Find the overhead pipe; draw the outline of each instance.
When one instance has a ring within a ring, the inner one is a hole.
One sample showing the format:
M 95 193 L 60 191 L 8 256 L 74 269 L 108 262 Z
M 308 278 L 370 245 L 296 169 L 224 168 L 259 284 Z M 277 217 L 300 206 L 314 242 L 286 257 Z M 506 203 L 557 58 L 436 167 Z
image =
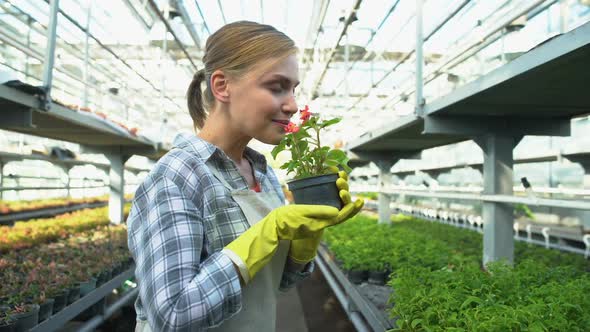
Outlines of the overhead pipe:
M 43 61 L 43 57 L 40 52 L 32 50 L 28 47 L 26 47 L 20 43 L 19 39 L 13 36 L 7 35 L 5 31 L 0 30 L 0 38 L 1 38 L 12 46 L 27 54 L 27 55 L 35 58 L 42 62 Z M 32 21 L 39 24 L 32 24 L 34 30 L 40 34 L 44 33 L 39 26 L 44 26 L 40 24 L 40 22 L 34 19 L 20 8 L 8 3 L 22 15 L 15 15 L 14 17 L 25 24 L 23 17 L 34 20 Z M 95 89 L 100 90 L 99 86 L 86 82 L 82 81 L 72 73 L 67 70 L 67 68 L 53 68 L 70 78 Z M 116 82 L 116 73 L 110 72 L 109 68 L 99 67 L 89 63 L 94 69 L 98 70 L 108 78 L 109 78 Z M 70 44 L 66 44 L 62 46 L 64 49 L 74 56 L 81 51 Z M 142 91 L 138 89 L 130 88 L 130 89 L 140 94 Z M 122 98 L 118 97 L 120 102 L 124 101 Z M 81 57 L 77 59 L 83 60 Z M 71 49 L 67 47 L 72 47 Z
M 201 40 L 187 11 L 183 1 L 180 0 L 176 0 L 176 8 L 179 10 L 180 16 L 191 37 L 195 43 L 196 46 L 199 51 L 201 50 Z
M 157 6 L 154 0 L 148 0 L 150 5 L 157 14 L 160 19 L 165 25 L 168 31 L 171 33 L 175 40 L 177 44 L 181 49 L 189 61 L 193 66 L 195 71 L 199 69 L 198 68 L 197 65 L 193 62 L 192 58 L 185 48 L 184 46 L 173 30 L 168 21 L 164 16 Z
M 151 24 L 145 20 L 135 7 L 131 2 L 130 0 L 123 0 L 123 1 L 127 7 L 131 12 L 131 13 L 135 18 L 141 22 L 146 32 L 150 32 L 149 31 L 154 23 Z M 150 15 L 150 18 L 153 19 L 152 15 L 149 12 L 148 15 Z
M 222 5 L 220 0 L 217 0 L 218 7 L 220 11 L 223 21 L 224 25 L 228 23 L 227 22 L 222 6 Z
M 353 22 L 353 18 L 355 18 L 357 11 L 361 4 L 362 0 L 356 0 L 356 1 L 349 15 L 344 22 L 344 26 L 334 47 L 332 49 L 324 67 L 319 77 L 314 84 L 313 88 L 311 90 L 311 96 L 317 94 L 317 90 L 323 79 L 329 67 L 330 62 L 331 62 L 343 37 L 346 34 L 348 26 Z
M 208 34 L 211 34 L 211 32 L 207 24 L 204 16 L 200 7 L 198 3 L 198 0 L 193 1 L 195 2 L 196 7 L 203 22 L 203 24 L 205 28 L 206 29 Z
M 22 44 L 18 38 L 9 34 L 6 30 L 0 29 L 0 40 L 1 40 L 31 57 L 36 59 L 42 62 L 44 58 L 40 51 L 31 49 Z M 93 88 L 98 91 L 100 88 L 93 84 L 77 77 L 66 68 L 53 67 L 53 68 L 67 77 L 89 87 Z M 107 72 L 108 68 L 99 68 L 91 64 L 90 65 L 94 68 L 101 71 L 106 77 L 116 80 L 112 75 L 116 75 L 114 73 Z M 13 7 L 25 16 L 26 14 L 19 7 Z M 59 77 L 53 77 L 52 82 L 58 81 L 63 82 Z M 126 101 L 117 96 L 120 102 L 126 105 Z M 33 25 L 35 30 L 41 34 L 41 29 Z M 142 91 L 138 89 L 132 89 L 132 90 L 142 95 Z M 71 54 L 80 50 L 73 49 L 71 50 L 67 49 Z M 20 18 L 22 16 L 18 15 L 14 17 Z M 167 97 L 171 102 L 175 102 L 173 100 Z M 11 69 L 22 72 L 14 68 Z
M 401 0 L 396 0 L 380 23 L 375 31 L 364 46 L 365 51 L 366 49 L 374 39 L 374 38 L 379 30 L 380 31 L 382 27 L 393 12 Z M 346 70 L 344 74 L 345 77 L 351 71 L 354 66 L 359 60 L 354 60 Z M 335 89 L 337 89 L 346 79 L 347 78 L 343 78 L 336 86 Z M 361 60 L 362 61 L 368 58 L 368 57 L 370 53 L 366 51 L 366 53 Z
M 372 85 L 364 96 L 359 97 L 348 110 L 349 111 L 353 109 L 364 98 L 369 95 L 370 91 L 372 89 L 380 84 L 400 66 L 413 55 L 416 49 L 409 52 L 389 71 L 382 76 L 377 82 Z M 468 4 L 472 0 L 466 0 L 462 3 L 452 12 L 435 28 L 431 32 L 425 39 L 424 37 L 424 42 L 428 41 L 433 35 L 437 32 L 451 19 Z
M 324 0 L 320 1 L 314 1 L 314 7 L 310 24 L 307 31 L 305 43 L 303 46 L 305 49 L 305 47 L 314 34 L 315 36 L 311 49 L 311 58 L 313 59 L 315 48 L 320 35 L 320 30 L 323 24 L 326 15 L 330 0 Z M 304 82 L 307 76 L 308 70 L 303 71 L 301 81 Z M 307 62 L 305 58 L 303 58 L 303 62 Z M 316 8 L 320 8 L 317 11 Z M 314 61 L 310 60 L 312 62 Z
M 452 68 L 461 63 L 468 57 L 469 57 L 486 47 L 500 38 L 500 37 L 489 39 L 495 34 L 500 31 L 512 22 L 521 16 L 531 11 L 546 1 L 547 0 L 538 0 L 522 10 L 504 20 L 500 25 L 487 32 L 474 43 L 466 46 L 461 51 L 442 62 L 445 62 L 430 72 L 425 79 L 424 85 L 425 84 L 429 83 L 440 75 L 443 68 L 448 65 L 451 64 L 448 69 Z M 397 95 L 385 103 L 381 108 L 383 109 L 388 105 L 395 100 L 399 101 L 401 96 L 407 95 L 412 92 L 411 88 L 405 90 L 401 94 Z
M 89 31 L 88 30 L 88 35 L 100 46 L 112 55 L 118 60 L 122 63 L 141 78 L 147 83 L 155 90 L 159 92 L 160 90 L 149 80 L 140 73 L 128 63 L 123 59 L 118 56 L 113 50 L 104 44 Z M 69 21 L 79 29 L 83 32 L 87 31 L 82 25 L 69 15 L 63 11 L 64 10 L 59 9 L 59 13 L 65 17 Z M 170 101 L 175 102 L 171 98 Z M 45 0 L 46 3 L 50 0 Z

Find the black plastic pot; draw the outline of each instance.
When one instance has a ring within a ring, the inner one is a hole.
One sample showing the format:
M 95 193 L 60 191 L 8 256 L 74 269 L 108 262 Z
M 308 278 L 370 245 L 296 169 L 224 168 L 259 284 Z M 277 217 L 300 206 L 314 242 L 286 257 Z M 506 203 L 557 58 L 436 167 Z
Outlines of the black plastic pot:
M 295 204 L 320 205 L 327 205 L 342 209 L 342 203 L 339 196 L 339 191 L 335 181 L 338 179 L 338 174 L 326 174 L 302 179 L 298 179 L 287 182 L 288 189 L 292 192 Z
M 96 285 L 97 289 L 99 287 L 111 279 L 111 271 L 109 270 L 104 270 L 104 271 L 98 274 L 97 279 Z
M 122 273 L 123 269 L 122 265 L 118 262 L 113 265 L 111 271 L 112 278 L 116 277 L 117 276 Z
M 379 285 L 383 285 L 386 283 L 388 275 L 388 271 L 369 271 L 368 274 L 368 282 L 371 284 Z
M 16 314 L 12 316 L 16 321 L 14 329 L 15 332 L 27 331 L 29 330 L 38 324 L 38 317 L 40 306 L 35 304 L 31 306 L 30 311 L 23 313 Z
M 355 284 L 360 284 L 368 279 L 368 271 L 364 270 L 350 270 L 348 271 L 347 272 L 347 276 L 350 281 Z
M 65 289 L 60 292 L 53 295 L 54 301 L 53 308 L 53 312 L 54 314 L 62 310 L 67 304 L 67 299 L 69 292 L 69 290 Z
M 67 304 L 69 305 L 73 303 L 79 299 L 80 297 L 80 286 L 78 283 L 71 288 L 70 287 L 69 292 L 67 298 Z
M 80 284 L 80 297 L 84 297 L 96 288 L 97 279 L 95 278 L 91 278 L 90 280 L 78 283 Z
M 12 316 L 9 316 L 6 322 L 0 322 L 0 332 L 13 332 L 16 322 Z M 9 306 L 4 305 L 0 305 L 0 314 L 4 314 L 11 311 Z M 0 298 L 0 303 L 5 303 L 7 299 L 3 298 Z
M 38 321 L 39 323 L 45 320 L 51 316 L 53 312 L 53 307 L 55 300 L 52 298 L 48 298 L 44 303 L 40 304 L 40 307 L 38 317 Z
M 0 324 L 0 332 L 14 332 L 15 324 L 16 326 L 16 321 L 11 321 L 11 322 L 4 324 Z
M 134 265 L 134 263 L 135 263 L 133 258 L 131 257 L 129 257 L 127 261 L 127 266 L 128 268 Z

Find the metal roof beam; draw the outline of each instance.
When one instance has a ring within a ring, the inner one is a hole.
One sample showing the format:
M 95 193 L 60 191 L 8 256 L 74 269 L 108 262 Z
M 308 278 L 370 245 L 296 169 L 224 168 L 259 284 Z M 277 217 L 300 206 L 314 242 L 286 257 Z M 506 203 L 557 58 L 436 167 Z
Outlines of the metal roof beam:
M 317 94 L 317 90 L 321 83 L 329 67 L 331 61 L 344 35 L 346 35 L 347 30 L 350 25 L 356 17 L 356 13 L 360 6 L 362 0 L 356 0 L 354 5 L 347 18 L 345 19 L 343 28 L 337 41 L 335 45 L 332 49 L 324 67 L 319 77 L 312 87 L 311 92 L 311 96 Z
M 168 31 L 171 33 L 175 40 L 177 44 L 181 49 L 193 66 L 196 72 L 198 69 L 197 65 L 193 62 L 192 58 L 186 50 L 184 46 L 170 25 L 168 21 L 163 15 L 162 13 L 157 6 L 154 0 L 148 0 L 150 5 L 154 10 L 157 14 L 160 19 L 165 25 Z
M 181 18 L 196 46 L 198 50 L 201 50 L 201 41 L 199 36 L 195 28 L 195 25 L 190 18 L 183 1 L 181 0 L 176 0 L 176 6 L 180 14 Z

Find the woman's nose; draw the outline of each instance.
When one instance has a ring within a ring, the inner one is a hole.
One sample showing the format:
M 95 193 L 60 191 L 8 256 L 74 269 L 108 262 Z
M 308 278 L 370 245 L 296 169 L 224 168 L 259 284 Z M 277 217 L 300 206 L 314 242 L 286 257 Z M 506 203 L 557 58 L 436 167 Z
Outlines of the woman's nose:
M 295 113 L 299 110 L 298 109 L 297 103 L 296 103 L 294 94 L 289 94 L 289 95 L 287 98 L 287 99 L 283 105 L 282 110 L 285 112 L 294 114 Z

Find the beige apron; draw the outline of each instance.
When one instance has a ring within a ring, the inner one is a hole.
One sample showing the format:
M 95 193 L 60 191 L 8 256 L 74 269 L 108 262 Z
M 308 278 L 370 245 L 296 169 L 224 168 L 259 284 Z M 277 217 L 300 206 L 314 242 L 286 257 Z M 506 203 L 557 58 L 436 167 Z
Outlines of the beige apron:
M 290 244 L 288 240 L 281 240 L 278 249 L 269 263 L 259 271 L 253 280 L 249 284 L 242 288 L 242 306 L 241 311 L 217 327 L 209 329 L 208 331 L 239 332 L 275 332 L 277 299 L 279 287 Z M 209 167 L 214 176 L 226 187 L 230 190 L 232 198 L 236 201 L 242 210 L 250 226 L 261 220 L 274 209 L 283 205 L 275 191 L 258 193 L 252 190 L 234 190 L 214 167 Z M 152 332 L 147 322 L 138 320 L 135 332 Z

